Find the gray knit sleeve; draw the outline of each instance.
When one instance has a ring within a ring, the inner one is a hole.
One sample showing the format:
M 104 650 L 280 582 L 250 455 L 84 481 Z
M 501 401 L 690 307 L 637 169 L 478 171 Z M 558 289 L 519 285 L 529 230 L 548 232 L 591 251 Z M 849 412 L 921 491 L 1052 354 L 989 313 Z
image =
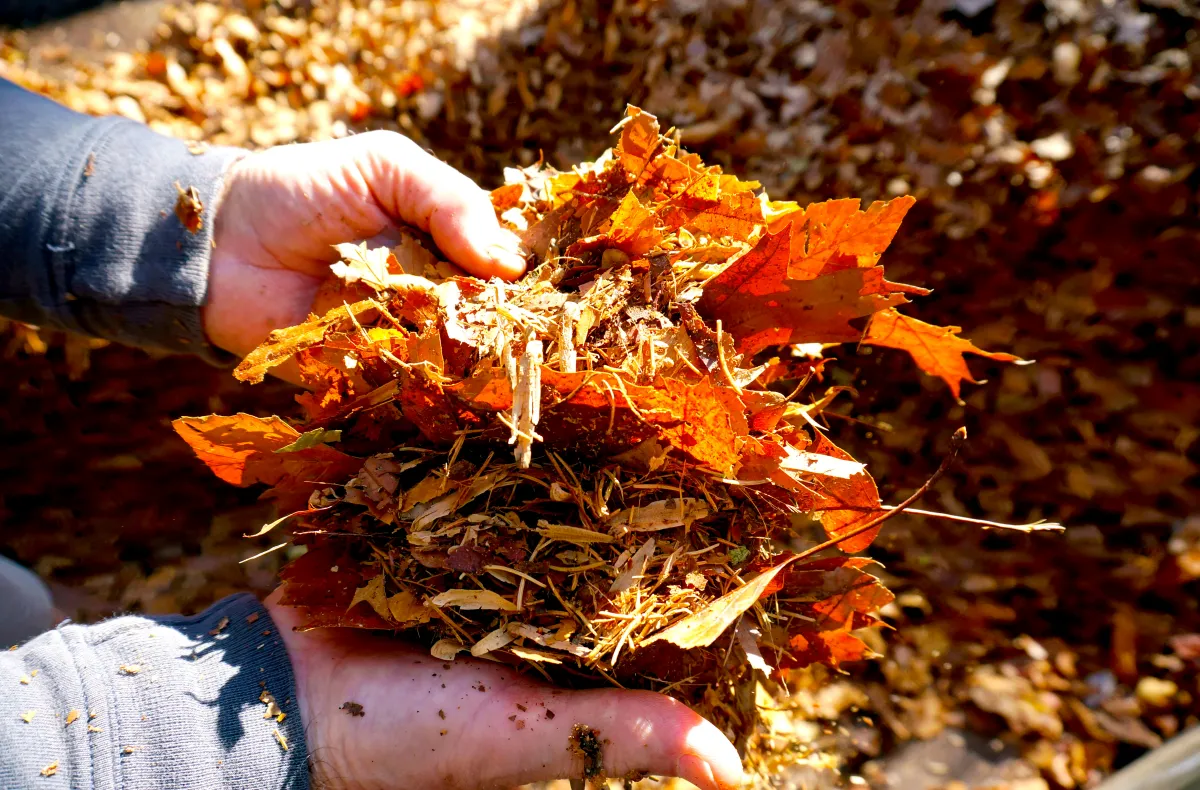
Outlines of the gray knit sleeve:
M 245 152 L 234 148 L 214 148 L 194 155 L 185 143 L 123 118 L 90 118 L 0 79 L 0 315 L 36 325 L 51 326 L 129 344 L 214 356 L 201 327 L 199 312 L 206 296 L 213 227 L 212 211 L 229 164 Z M 194 187 L 200 199 L 199 227 L 187 227 L 174 211 L 180 192 Z
M 90 790 L 212 790 L 246 788 L 305 790 L 308 786 L 307 753 L 288 653 L 269 614 L 251 595 L 231 596 L 196 617 L 122 617 L 92 626 L 64 625 L 0 656 L 0 788 L 68 788 Z

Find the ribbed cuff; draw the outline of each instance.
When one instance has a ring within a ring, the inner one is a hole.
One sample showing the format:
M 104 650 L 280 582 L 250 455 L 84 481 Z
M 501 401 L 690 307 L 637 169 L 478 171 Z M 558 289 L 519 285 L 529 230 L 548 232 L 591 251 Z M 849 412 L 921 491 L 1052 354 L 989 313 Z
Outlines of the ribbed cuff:
M 5 744 L 0 760 L 0 786 L 154 790 L 237 788 L 286 788 L 300 790 L 308 787 L 307 752 L 287 651 L 267 611 L 250 595 L 231 596 L 196 617 L 123 617 L 93 626 L 65 625 L 0 658 L 0 682 L 12 692 L 0 705 L 0 740 Z M 279 708 L 269 714 L 263 691 L 269 692 Z M 27 724 L 19 714 L 36 711 Z M 39 775 L 49 765 L 55 766 L 51 776 Z M 67 723 L 73 710 L 78 717 Z

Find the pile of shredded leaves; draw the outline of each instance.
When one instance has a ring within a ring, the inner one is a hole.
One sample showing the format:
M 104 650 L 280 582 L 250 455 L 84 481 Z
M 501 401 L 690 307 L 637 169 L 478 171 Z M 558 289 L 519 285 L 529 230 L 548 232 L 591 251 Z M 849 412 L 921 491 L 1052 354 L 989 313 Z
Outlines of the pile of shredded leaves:
M 298 397 L 308 416 L 303 426 L 244 414 L 178 419 L 174 427 L 220 478 L 238 485 L 267 484 L 285 516 L 262 530 L 288 523 L 307 551 L 283 570 L 284 603 L 298 608 L 309 627 L 345 626 L 403 631 L 446 661 L 460 653 L 521 664 L 561 684 L 608 683 L 667 691 L 697 707 L 745 746 L 756 730 L 755 684 L 778 669 L 859 660 L 871 653 L 854 631 L 878 623 L 873 614 L 893 597 L 868 570 L 871 561 L 849 555 L 868 547 L 888 513 L 866 468 L 830 442 L 815 419 L 841 388 L 807 399 L 822 380 L 826 345 L 862 343 L 905 349 L 924 371 L 944 378 L 956 395 L 968 372 L 962 353 L 985 354 L 956 333 L 903 316 L 895 309 L 925 289 L 888 282 L 878 261 L 914 200 L 904 197 L 860 209 L 857 199 L 806 205 L 768 199 L 756 182 L 742 181 L 684 151 L 652 115 L 630 106 L 613 150 L 565 173 L 540 164 L 511 170 L 491 198 L 501 222 L 520 237 L 531 267 L 516 284 L 470 278 L 442 259 L 430 240 L 411 232 L 393 250 L 346 243 L 308 321 L 276 332 L 238 365 L 237 378 L 258 383 L 272 368 L 294 361 L 310 391 Z M 814 523 L 826 534 L 799 550 Z

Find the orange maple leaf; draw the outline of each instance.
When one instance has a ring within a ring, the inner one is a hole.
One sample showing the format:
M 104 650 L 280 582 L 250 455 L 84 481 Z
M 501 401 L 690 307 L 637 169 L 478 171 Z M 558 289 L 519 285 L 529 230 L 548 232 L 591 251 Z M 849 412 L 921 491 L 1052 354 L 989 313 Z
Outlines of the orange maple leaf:
M 361 467 L 362 461 L 323 444 L 297 451 L 280 453 L 276 451 L 296 441 L 301 435 L 279 417 L 261 418 L 243 413 L 230 416 L 186 417 L 176 419 L 172 424 L 174 429 L 192 448 L 200 459 L 222 480 L 238 486 L 265 484 L 275 487 L 271 493 L 296 509 L 307 499 L 307 494 L 321 482 L 342 482 Z
M 710 172 L 696 179 L 679 194 L 665 202 L 658 211 L 659 223 L 668 230 L 684 227 L 717 238 L 727 237 L 742 240 L 747 239 L 758 226 L 765 224 L 761 203 L 752 191 L 752 183 L 740 181 L 734 177 Z
M 619 161 L 629 175 L 636 179 L 651 160 L 660 144 L 660 127 L 655 116 L 644 112 L 638 107 L 629 104 L 626 111 L 627 115 L 617 127 L 621 132 L 621 136 L 614 152 L 614 158 Z
M 789 274 L 794 224 L 776 234 L 765 234 L 754 248 L 736 260 L 706 285 L 697 307 L 706 317 L 722 320 L 724 329 L 736 338 L 738 351 L 745 354 L 753 354 L 767 346 L 811 342 L 846 342 L 858 339 L 861 333 L 848 322 L 908 301 L 905 294 L 928 293 L 925 289 L 885 281 L 881 267 L 841 269 L 812 279 L 793 279 Z
M 642 256 L 662 241 L 662 233 L 656 229 L 653 213 L 642 205 L 634 193 L 630 191 L 625 196 L 612 216 L 610 229 L 604 237 L 605 246 L 618 249 L 635 256 Z
M 959 399 L 962 380 L 980 383 L 972 377 L 963 355 L 967 352 L 994 360 L 1022 364 L 1026 361 L 1009 353 L 983 351 L 966 339 L 958 336 L 961 331 L 960 327 L 940 327 L 900 314 L 893 308 L 876 314 L 872 319 L 862 339 L 862 343 L 893 348 L 908 352 L 921 370 L 930 375 L 942 378 L 949 386 L 955 397 Z
M 810 279 L 845 268 L 867 268 L 877 264 L 882 253 L 892 241 L 904 217 L 916 200 L 910 196 L 902 196 L 890 201 L 872 203 L 866 211 L 859 211 L 859 199 L 842 199 L 813 204 L 803 209 L 803 213 L 791 215 L 796 232 L 792 243 L 789 276 L 795 279 Z

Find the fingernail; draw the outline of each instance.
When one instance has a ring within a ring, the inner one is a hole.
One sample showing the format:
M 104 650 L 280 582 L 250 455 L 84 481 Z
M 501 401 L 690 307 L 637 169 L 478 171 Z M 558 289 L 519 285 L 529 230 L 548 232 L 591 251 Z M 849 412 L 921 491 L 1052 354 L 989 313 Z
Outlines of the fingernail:
M 526 261 L 525 257 L 500 245 L 493 245 L 487 250 L 490 256 L 502 273 L 512 278 L 518 277 L 524 273 L 526 268 Z
M 522 242 L 521 238 L 515 233 L 505 228 L 500 228 L 498 235 L 498 245 L 506 249 L 515 253 L 519 252 L 521 248 Z
M 720 790 L 711 768 L 707 762 L 695 755 L 684 755 L 678 759 L 675 773 L 677 777 L 685 779 L 702 790 Z

